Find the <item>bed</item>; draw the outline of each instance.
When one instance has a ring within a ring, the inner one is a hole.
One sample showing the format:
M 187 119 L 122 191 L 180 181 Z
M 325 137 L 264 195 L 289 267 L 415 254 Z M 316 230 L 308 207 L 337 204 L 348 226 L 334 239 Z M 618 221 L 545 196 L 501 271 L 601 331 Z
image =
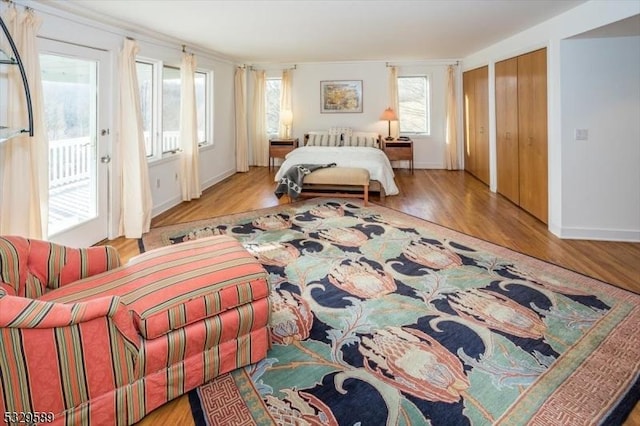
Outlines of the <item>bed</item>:
M 326 132 L 310 132 L 304 135 L 304 146 L 295 149 L 286 156 L 275 177 L 277 183 L 289 168 L 301 164 L 324 164 L 335 163 L 337 167 L 359 168 L 368 169 L 371 181 L 369 187 L 369 192 L 378 192 L 382 200 L 387 195 L 397 195 L 399 191 L 394 180 L 394 173 L 388 158 L 380 148 L 380 137 L 377 133 L 363 132 L 350 132 L 343 129 L 339 132 L 334 131 Z M 322 188 L 314 187 L 313 192 L 324 189 L 327 193 L 344 191 L 351 189 L 348 181 L 342 185 L 333 185 Z M 303 195 L 308 187 L 303 185 Z

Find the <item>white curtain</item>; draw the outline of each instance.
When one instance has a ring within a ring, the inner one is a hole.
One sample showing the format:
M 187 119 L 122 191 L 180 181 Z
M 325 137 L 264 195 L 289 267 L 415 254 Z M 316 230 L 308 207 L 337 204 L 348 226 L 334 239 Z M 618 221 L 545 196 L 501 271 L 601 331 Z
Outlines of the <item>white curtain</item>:
M 197 119 L 195 89 L 195 76 L 196 60 L 194 55 L 184 52 L 181 65 L 181 92 L 180 121 L 180 134 L 182 151 L 181 156 L 181 184 L 182 200 L 187 201 L 201 197 L 201 192 L 199 178 L 199 155 L 197 129 Z
M 447 71 L 447 86 L 446 133 L 446 164 L 448 170 L 457 170 L 459 167 L 458 160 L 457 137 L 457 110 L 456 89 L 455 85 L 456 79 L 456 74 L 454 66 L 449 65 Z
M 235 82 L 234 86 L 235 96 L 235 119 L 236 141 L 236 171 L 241 172 L 246 172 L 249 170 L 248 139 L 246 100 L 246 69 L 243 67 L 238 67 L 235 72 Z
M 391 129 L 391 137 L 395 138 L 399 138 L 399 124 L 400 114 L 399 109 L 398 86 L 398 68 L 394 66 L 389 66 L 388 79 L 389 103 L 389 107 L 394 110 L 398 119 L 394 126 L 392 122 Z
M 279 136 L 283 138 L 290 137 L 290 134 L 287 134 L 287 130 L 291 129 L 292 123 L 285 124 L 282 119 L 282 112 L 287 111 L 292 112 L 292 70 L 283 70 L 282 75 L 281 85 L 280 108 Z
M 42 21 L 31 9 L 18 14 L 15 7 L 9 7 L 3 17 L 22 60 L 30 88 L 33 111 L 34 137 L 24 134 L 5 141 L 1 146 L 2 151 L 2 191 L 0 195 L 0 235 L 13 234 L 31 238 L 42 239 L 47 237 L 48 209 L 48 141 L 45 126 L 40 65 L 36 36 Z M 27 128 L 28 118 L 25 94 L 18 66 L 7 66 L 7 97 L 8 101 L 7 124 L 9 128 Z M 2 47 L 10 55 L 11 50 L 7 44 Z
M 135 40 L 125 39 L 120 57 L 119 72 L 120 81 L 119 94 L 119 134 L 121 174 L 121 203 L 119 227 L 120 234 L 128 238 L 139 238 L 150 229 L 152 209 L 152 198 L 149 181 L 149 177 L 144 138 L 139 90 L 136 68 L 136 55 L 139 49 Z
M 266 84 L 266 74 L 264 70 L 255 70 L 252 72 L 253 78 L 254 93 L 253 102 L 253 122 L 251 138 L 252 138 L 253 158 L 254 165 L 259 166 L 268 166 L 269 160 L 269 150 L 267 133 L 266 128 L 265 94 Z

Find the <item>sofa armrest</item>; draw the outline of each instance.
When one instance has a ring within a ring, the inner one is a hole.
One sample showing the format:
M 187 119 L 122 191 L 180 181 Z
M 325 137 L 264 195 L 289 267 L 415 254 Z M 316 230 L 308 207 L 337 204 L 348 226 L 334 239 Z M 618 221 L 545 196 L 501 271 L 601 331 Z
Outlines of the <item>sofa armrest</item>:
M 26 328 L 41 329 L 61 327 L 66 327 L 86 322 L 102 317 L 110 317 L 125 336 L 134 341 L 139 339 L 130 319 L 122 318 L 118 314 L 119 309 L 126 313 L 126 308 L 121 303 L 119 297 L 111 296 L 106 296 L 76 303 L 59 303 L 26 298 L 7 294 L 4 289 L 0 288 L 0 328 Z
M 30 240 L 30 250 L 28 264 L 29 271 L 45 286 L 49 289 L 55 289 L 78 280 L 110 270 L 120 266 L 120 260 L 116 249 L 110 246 L 98 246 L 76 249 L 44 241 Z
M 88 302 L 66 304 L 28 299 L 9 295 L 0 290 L 0 345 L 3 353 L 0 357 L 0 378 L 8 387 L 0 385 L 0 412 L 51 412 L 64 418 L 64 412 L 135 381 L 135 368 L 140 342 L 127 310 L 117 297 L 104 297 Z

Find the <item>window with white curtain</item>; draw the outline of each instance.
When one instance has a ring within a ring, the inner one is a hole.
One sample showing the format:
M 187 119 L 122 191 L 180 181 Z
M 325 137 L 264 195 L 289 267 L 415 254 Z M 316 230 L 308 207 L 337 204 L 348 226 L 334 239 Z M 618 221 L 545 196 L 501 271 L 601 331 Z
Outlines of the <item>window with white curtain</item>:
M 197 128 L 198 142 L 199 146 L 203 146 L 209 144 L 211 140 L 207 131 L 209 127 L 208 117 L 212 115 L 208 113 L 209 107 L 207 102 L 208 84 L 208 76 L 206 72 L 196 71 L 195 76 L 195 94 L 197 118 Z
M 181 83 L 179 67 L 165 65 L 160 61 L 148 59 L 138 59 L 136 64 L 140 96 L 143 129 L 147 158 L 151 161 L 176 153 L 180 150 L 180 99 Z M 199 70 L 195 74 L 195 93 L 196 99 L 198 143 L 200 147 L 212 145 L 213 125 L 212 113 L 213 109 L 213 71 Z
M 180 150 L 180 116 L 181 86 L 180 69 L 176 67 L 164 65 L 162 72 L 162 141 L 161 145 L 162 154 L 175 153 Z
M 266 114 L 266 125 L 267 133 L 272 136 L 279 133 L 280 100 L 282 84 L 282 78 L 269 78 L 266 80 L 265 99 L 266 106 L 265 110 Z
M 430 86 L 428 76 L 399 76 L 398 79 L 399 126 L 401 134 L 418 135 L 430 135 Z
M 154 128 L 155 123 L 154 116 L 154 102 L 156 97 L 154 93 L 155 82 L 154 81 L 154 64 L 149 62 L 136 61 L 136 65 L 140 96 L 142 122 L 146 153 L 147 157 L 154 157 L 154 135 L 155 133 Z

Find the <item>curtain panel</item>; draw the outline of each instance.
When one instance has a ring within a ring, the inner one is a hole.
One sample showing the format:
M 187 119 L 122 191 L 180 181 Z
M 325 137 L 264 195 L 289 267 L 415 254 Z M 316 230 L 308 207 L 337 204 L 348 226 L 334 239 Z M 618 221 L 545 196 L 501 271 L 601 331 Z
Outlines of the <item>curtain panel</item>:
M 400 133 L 399 129 L 400 129 L 399 121 L 400 117 L 399 105 L 398 86 L 398 68 L 395 66 L 389 66 L 388 69 L 388 80 L 389 102 L 389 107 L 394 110 L 398 119 L 395 126 L 391 126 L 391 137 L 398 138 Z
M 457 123 L 458 119 L 456 95 L 456 69 L 450 64 L 447 69 L 447 95 L 446 118 L 446 165 L 448 170 L 455 170 L 459 169 L 458 155 L 457 130 Z
M 234 79 L 235 105 L 235 122 L 236 144 L 236 172 L 247 172 L 249 169 L 249 156 L 247 118 L 246 93 L 246 69 L 243 67 L 237 67 L 235 73 Z
M 266 79 L 266 74 L 264 70 L 252 70 L 254 91 L 253 104 L 253 123 L 251 135 L 251 139 L 253 154 L 253 165 L 260 166 L 268 166 L 269 160 L 269 147 L 266 126 L 266 112 L 265 101 Z
M 39 239 L 47 238 L 48 210 L 48 141 L 45 127 L 44 112 L 44 105 L 39 56 L 36 37 L 42 21 L 31 8 L 19 14 L 14 6 L 10 6 L 3 14 L 3 18 L 20 54 L 30 88 L 33 111 L 34 136 L 30 137 L 26 134 L 15 137 L 2 144 L 2 192 L 0 196 L 0 234 L 10 234 Z M 26 101 L 18 66 L 7 66 L 7 91 L 8 105 L 7 124 L 11 127 L 24 127 L 28 122 Z M 5 51 L 11 51 L 8 45 L 3 47 Z
M 286 111 L 292 112 L 292 70 L 288 69 L 289 70 L 283 70 L 282 75 L 281 85 L 280 108 L 279 136 L 283 138 L 290 137 L 289 131 L 292 127 L 292 123 L 285 123 L 283 120 L 283 112 Z
M 119 71 L 119 135 L 121 178 L 121 203 L 119 227 L 119 233 L 128 238 L 139 238 L 150 229 L 152 210 L 152 198 L 149 181 L 148 165 L 146 155 L 136 67 L 136 55 L 139 49 L 137 44 L 134 40 L 124 39 L 123 45 L 120 56 Z
M 180 134 L 182 151 L 181 156 L 181 185 L 182 201 L 188 201 L 199 198 L 201 194 L 199 175 L 199 152 L 197 130 L 197 119 L 195 89 L 195 78 L 196 60 L 195 55 L 184 52 L 181 65 L 181 93 L 180 116 Z

